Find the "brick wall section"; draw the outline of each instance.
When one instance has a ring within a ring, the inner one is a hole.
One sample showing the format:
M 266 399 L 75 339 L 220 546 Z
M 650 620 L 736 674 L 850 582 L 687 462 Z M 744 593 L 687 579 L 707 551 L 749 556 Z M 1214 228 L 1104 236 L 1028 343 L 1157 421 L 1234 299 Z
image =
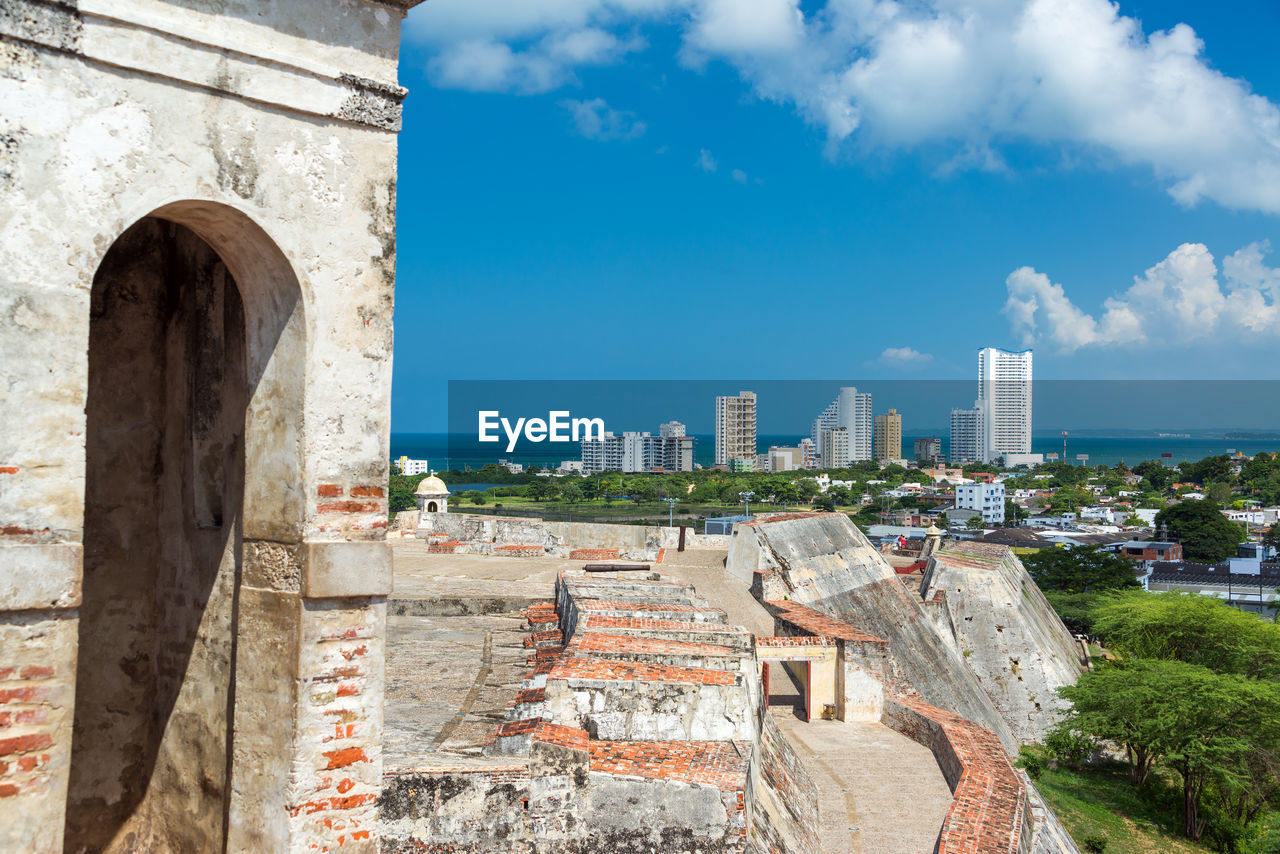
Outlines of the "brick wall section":
M 0 667 L 0 800 L 46 788 L 48 782 L 46 770 L 51 761 L 54 748 L 50 702 L 69 693 L 61 682 L 55 682 L 55 667 L 28 664 L 21 666 Z M 21 808 L 9 804 L 5 809 Z
M 632 653 L 663 655 L 708 656 L 732 656 L 735 651 L 728 647 L 699 643 L 695 643 L 599 633 L 578 633 L 567 649 L 570 655 L 587 654 Z
M 592 614 L 579 623 L 579 629 L 587 631 L 606 631 L 610 629 L 648 630 L 661 631 L 695 631 L 699 633 L 711 632 L 729 634 L 740 634 L 744 631 L 738 627 L 725 624 L 703 623 L 692 625 L 688 622 L 638 617 L 626 617 Z
M 579 728 L 558 725 L 545 722 L 541 722 L 534 728 L 532 735 L 533 741 L 557 745 L 584 752 L 588 751 L 588 741 L 589 737 L 587 731 Z
M 456 553 L 456 548 L 465 544 L 460 541 L 452 540 L 444 540 L 446 541 L 434 542 L 428 545 L 428 553 L 435 554 L 452 554 Z
M 630 741 L 591 741 L 590 746 L 590 771 L 650 779 L 671 780 L 709 785 L 736 790 L 743 786 L 751 749 L 748 742 Z
M 806 634 L 823 636 L 845 641 L 878 643 L 887 645 L 887 641 L 810 608 L 793 602 L 773 600 L 764 602 L 776 619 Z
M 1028 818 L 1027 792 L 1024 782 L 1011 765 L 1000 741 L 991 731 L 957 715 L 925 703 L 917 698 L 900 695 L 886 700 L 883 723 L 931 748 L 953 792 L 953 799 L 935 849 L 935 854 L 1026 854 L 1030 851 L 1034 829 Z
M 548 676 L 548 680 L 578 680 L 672 682 L 714 685 L 734 685 L 741 679 L 740 675 L 733 672 L 657 665 L 643 663 L 583 658 L 565 658 L 558 661 Z
M 324 607 L 305 612 L 302 659 L 305 683 L 298 713 L 298 740 L 294 765 L 295 783 L 290 817 L 299 837 L 319 851 L 343 848 L 372 852 L 376 844 L 376 804 L 381 785 L 380 752 L 383 640 L 380 630 L 385 620 L 385 603 L 375 600 L 349 600 L 346 607 Z
M 502 545 L 500 546 L 494 546 L 493 550 L 496 555 L 520 557 L 533 557 L 545 555 L 545 551 L 542 546 L 534 545 Z
M 585 548 L 571 550 L 568 556 L 570 560 L 592 561 L 615 560 L 619 558 L 619 550 L 615 549 L 593 549 Z
M 523 647 L 538 649 L 556 646 L 563 646 L 564 642 L 562 632 L 558 629 L 536 630 L 523 639 Z
M 755 637 L 755 646 L 760 647 L 806 647 L 831 646 L 835 644 L 835 640 L 826 636 L 804 635 L 806 636 L 772 637 Z
M 716 609 L 706 609 L 689 605 L 635 602 L 625 602 L 609 600 L 588 599 L 574 602 L 580 612 L 603 612 L 619 616 L 642 615 L 648 613 L 686 617 L 688 620 L 707 621 L 725 623 L 725 613 Z

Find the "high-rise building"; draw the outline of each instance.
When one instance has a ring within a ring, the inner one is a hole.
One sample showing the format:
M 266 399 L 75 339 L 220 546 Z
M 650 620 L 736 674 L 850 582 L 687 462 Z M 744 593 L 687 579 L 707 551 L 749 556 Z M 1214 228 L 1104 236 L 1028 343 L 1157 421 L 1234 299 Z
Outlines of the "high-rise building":
M 940 438 L 933 437 L 915 439 L 913 445 L 913 456 L 919 463 L 936 463 L 942 461 L 941 442 Z
M 810 438 L 805 438 L 800 441 L 799 446 L 802 456 L 802 468 L 808 470 L 815 470 L 818 466 L 818 458 L 816 446 L 816 442 Z
M 878 461 L 901 459 L 902 429 L 902 421 L 900 413 L 895 409 L 889 409 L 888 412 L 875 417 L 873 449 L 874 447 L 874 458 Z
M 960 463 L 981 461 L 985 443 L 983 435 L 984 420 L 980 402 L 975 402 L 975 409 L 952 409 L 950 417 L 950 436 L 949 459 L 952 463 Z
M 824 469 L 843 468 L 849 466 L 851 449 L 848 430 L 843 427 L 823 428 L 820 434 L 820 467 Z
M 991 462 L 1001 457 L 1025 456 L 1031 454 L 1032 400 L 1032 350 L 1014 352 L 990 347 L 979 350 L 978 358 L 978 399 L 983 416 L 983 444 L 979 460 L 983 462 Z
M 660 437 L 661 453 L 661 465 L 664 470 L 670 472 L 685 471 L 694 471 L 694 438 L 682 434 Z
M 812 423 L 810 437 L 814 442 L 818 456 L 823 458 L 822 431 L 837 427 L 843 428 L 847 434 L 849 461 L 863 461 L 872 459 L 873 439 L 872 397 L 870 393 L 859 393 L 855 387 L 841 387 L 837 396 Z
M 731 459 L 751 460 L 753 467 L 756 454 L 757 428 L 757 401 L 755 392 L 743 391 L 735 396 L 716 396 L 715 441 L 715 465 L 727 465 Z
M 680 422 L 674 420 L 660 424 L 659 431 L 659 436 L 662 438 L 686 437 L 686 425 Z

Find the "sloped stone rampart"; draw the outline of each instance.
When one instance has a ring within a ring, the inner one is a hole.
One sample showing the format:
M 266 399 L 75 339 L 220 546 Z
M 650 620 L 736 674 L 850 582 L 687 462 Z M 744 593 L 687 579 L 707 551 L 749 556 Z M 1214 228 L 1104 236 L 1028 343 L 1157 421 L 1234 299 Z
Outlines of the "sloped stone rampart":
M 942 631 L 954 638 L 954 645 L 1016 737 L 1023 742 L 1040 742 L 1066 705 L 1057 695 L 1058 688 L 1075 683 L 1082 670 L 1073 638 L 1018 559 L 1007 546 L 973 542 L 948 543 L 930 557 L 920 590 L 923 599 L 938 602 L 927 606 Z
M 1010 752 L 1016 751 L 1018 741 L 972 672 L 890 567 L 844 513 L 815 513 L 761 518 L 736 526 L 727 564 L 728 571 L 756 589 L 773 591 L 769 598 L 804 605 L 888 642 L 895 678 L 931 703 L 989 727 Z

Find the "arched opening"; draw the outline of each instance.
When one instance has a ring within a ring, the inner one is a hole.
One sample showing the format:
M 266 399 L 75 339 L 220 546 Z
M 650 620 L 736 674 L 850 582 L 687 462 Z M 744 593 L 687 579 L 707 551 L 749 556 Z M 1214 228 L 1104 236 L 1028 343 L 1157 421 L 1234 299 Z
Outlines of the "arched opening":
M 65 843 L 66 851 L 221 851 L 225 847 L 236 739 L 235 710 L 245 704 L 235 689 L 244 544 L 253 537 L 294 544 L 301 539 L 303 516 L 299 443 L 303 355 L 300 289 L 283 255 L 246 216 L 223 206 L 192 202 L 168 206 L 136 222 L 110 246 L 95 275 L 92 289 L 88 373 L 83 596 Z
M 438 508 L 436 501 L 429 501 L 427 507 L 428 512 L 437 512 Z

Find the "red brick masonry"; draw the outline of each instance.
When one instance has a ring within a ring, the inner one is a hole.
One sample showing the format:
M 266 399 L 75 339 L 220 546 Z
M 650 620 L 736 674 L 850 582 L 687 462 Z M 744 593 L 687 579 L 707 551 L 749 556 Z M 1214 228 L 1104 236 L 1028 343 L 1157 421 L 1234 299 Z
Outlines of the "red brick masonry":
M 548 680 L 582 680 L 676 682 L 696 684 L 711 684 L 734 685 L 741 675 L 733 672 L 600 659 L 582 658 L 564 658 L 559 660 L 548 676 Z
M 585 561 L 604 560 L 612 560 L 620 558 L 618 549 L 575 549 L 570 551 L 569 556 L 569 560 L 581 560 Z
M 989 730 L 961 717 L 912 697 L 897 696 L 886 702 L 885 723 L 933 750 L 953 792 L 953 799 L 935 849 L 936 854 L 1024 854 L 1030 849 L 1033 828 L 1028 816 L 1026 787 L 1011 764 L 998 738 Z
M 717 645 L 598 633 L 578 633 L 573 639 L 568 649 L 570 654 L 587 653 L 634 653 L 668 655 L 727 656 L 734 654 L 732 648 Z
M 822 636 L 847 641 L 887 644 L 887 641 L 863 631 L 851 625 L 832 618 L 820 612 L 794 602 L 773 600 L 764 602 L 776 618 L 810 635 Z
M 656 741 L 652 742 L 591 741 L 590 746 L 590 771 L 652 779 L 674 780 L 711 785 L 723 789 L 737 789 L 742 786 L 751 750 L 750 743 L 718 742 Z

